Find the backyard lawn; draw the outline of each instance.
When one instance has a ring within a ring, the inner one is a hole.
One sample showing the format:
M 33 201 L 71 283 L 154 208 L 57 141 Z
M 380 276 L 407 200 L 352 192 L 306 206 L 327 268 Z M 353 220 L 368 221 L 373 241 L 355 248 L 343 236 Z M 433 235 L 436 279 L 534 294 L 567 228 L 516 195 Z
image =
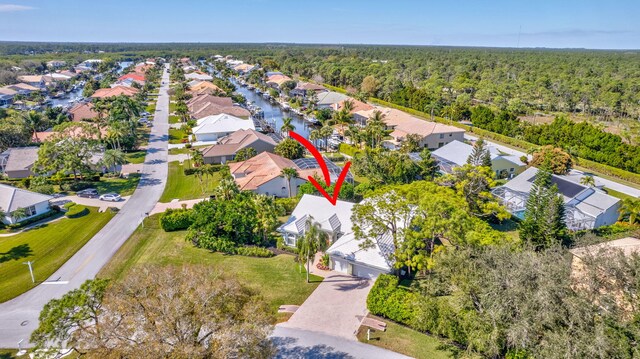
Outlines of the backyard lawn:
M 294 255 L 280 255 L 270 258 L 260 258 L 220 254 L 197 248 L 185 240 L 186 231 L 166 232 L 159 228 L 158 215 L 154 215 L 146 219 L 144 228 L 139 227 L 111 260 L 101 271 L 98 276 L 104 278 L 121 279 L 141 264 L 179 265 L 188 264 L 206 265 L 218 270 L 225 275 L 236 278 L 246 285 L 258 291 L 275 311 L 281 304 L 289 304 L 300 305 L 318 285 L 321 278 L 312 276 L 315 283 L 307 284 L 305 274 L 294 261 Z
M 188 136 L 186 132 L 180 129 L 169 128 L 169 143 L 176 144 L 183 143 L 182 140 L 188 138 Z
M 449 358 L 453 357 L 453 353 L 446 349 L 442 342 L 436 338 L 419 332 L 387 320 L 381 319 L 388 324 L 385 332 L 372 331 L 370 341 L 367 340 L 367 331 L 366 327 L 361 327 L 357 336 L 360 341 L 365 343 L 374 345 L 420 359 L 430 359 Z
M 202 184 L 196 175 L 184 175 L 184 168 L 189 166 L 187 164 L 181 165 L 178 161 L 169 162 L 167 183 L 159 202 L 169 202 L 173 199 L 178 199 L 182 200 L 204 198 L 212 194 L 220 179 L 220 173 L 215 173 L 211 176 L 202 176 Z
M 113 216 L 112 212 L 98 213 L 96 208 L 90 208 L 90 214 L 77 218 L 64 218 L 46 224 L 39 228 L 29 230 L 12 236 L 0 237 L 0 302 L 6 301 L 34 287 L 27 266 L 22 263 L 29 260 L 34 262 L 33 267 L 36 283 L 44 281 L 51 275 L 103 227 Z

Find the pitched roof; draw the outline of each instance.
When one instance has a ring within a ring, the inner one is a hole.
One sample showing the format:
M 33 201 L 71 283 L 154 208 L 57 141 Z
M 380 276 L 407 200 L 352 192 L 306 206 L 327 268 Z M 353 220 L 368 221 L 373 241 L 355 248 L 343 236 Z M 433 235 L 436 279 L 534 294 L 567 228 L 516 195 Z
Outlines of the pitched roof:
M 98 113 L 93 109 L 94 107 L 93 103 L 89 102 L 90 103 L 79 103 L 75 105 L 68 111 L 71 116 L 72 120 L 75 121 L 89 120 L 97 117 Z
M 308 82 L 299 82 L 296 87 L 295 89 L 297 90 L 312 91 L 323 91 L 327 90 L 326 88 L 321 85 L 316 84 Z
M 218 156 L 233 155 L 240 149 L 248 147 L 257 142 L 260 141 L 267 143 L 275 147 L 276 143 L 271 137 L 251 129 L 242 129 L 244 130 L 239 130 L 221 139 L 214 145 L 201 150 L 204 157 L 213 157 Z
M 424 138 L 425 137 L 432 134 L 465 132 L 465 130 L 452 126 L 425 120 L 415 117 L 396 109 L 380 107 L 365 111 L 356 111 L 358 115 L 369 119 L 373 114 L 374 111 L 380 111 L 384 116 L 384 121 L 387 126 L 394 129 L 390 135 L 396 139 L 405 137 L 409 134 L 417 134 Z
M 22 147 L 8 148 L 9 156 L 5 167 L 5 171 L 17 171 L 30 170 L 38 158 L 38 152 L 39 148 L 34 146 L 28 147 Z
M 17 94 L 17 91 L 7 86 L 3 87 L 0 87 L 0 95 L 5 95 L 12 96 Z
M 207 90 L 215 92 L 223 92 L 223 90 L 213 83 L 209 81 L 205 81 L 195 80 L 190 82 L 189 83 L 189 91 L 193 92 L 204 91 L 202 90 Z
M 328 231 L 335 232 L 339 231 L 343 234 L 351 233 L 353 225 L 351 219 L 352 209 L 355 203 L 338 200 L 335 206 L 333 205 L 323 197 L 313 195 L 305 194 L 300 200 L 292 213 L 286 223 L 280 226 L 279 230 L 301 235 L 305 232 L 304 223 L 307 217 L 311 216 L 315 222 L 319 224 L 323 230 Z M 300 227 L 300 222 L 304 225 Z
M 318 105 L 331 105 L 342 102 L 342 101 L 350 99 L 348 96 L 343 94 L 331 91 L 330 91 L 318 94 Z
M 220 106 L 229 106 L 227 107 L 233 106 L 233 100 L 229 97 L 224 97 L 216 96 L 206 93 L 197 93 L 190 99 L 186 103 L 189 111 L 196 111 L 202 106 L 208 103 L 212 103 L 216 104 Z
M 12 212 L 20 208 L 25 208 L 52 199 L 53 197 L 46 195 L 2 184 L 0 184 L 0 208 L 6 213 Z
M 23 76 L 18 76 L 17 79 L 22 82 L 26 82 L 30 83 L 37 82 L 41 82 L 44 78 L 44 76 L 42 75 L 21 75 Z
M 187 79 L 206 80 L 211 80 L 214 78 L 210 75 L 199 72 L 194 72 L 192 73 L 186 74 L 185 77 Z
M 455 140 L 433 151 L 432 154 L 447 161 L 452 162 L 459 166 L 463 166 L 467 161 L 473 150 L 473 146 L 459 141 Z M 499 158 L 503 158 L 519 166 L 524 166 L 525 164 L 516 156 L 501 153 L 498 149 L 489 145 L 487 147 L 490 153 L 492 161 Z
M 393 242 L 393 238 L 389 232 L 379 236 L 372 241 L 373 247 L 365 249 L 360 247 L 363 241 L 356 238 L 353 232 L 343 236 L 333 243 L 325 253 L 344 258 L 351 261 L 364 264 L 368 266 L 387 271 L 391 271 L 393 263 L 392 256 L 395 250 Z
M 208 116 L 197 120 L 197 124 L 192 131 L 193 134 L 217 133 L 228 133 L 243 129 L 255 129 L 254 121 L 240 118 L 226 114 L 218 114 L 220 115 Z
M 212 103 L 207 103 L 202 106 L 196 111 L 191 112 L 191 116 L 195 119 L 200 119 L 204 117 L 217 115 L 222 114 L 227 114 L 238 117 L 247 118 L 252 114 L 249 111 L 241 107 L 237 106 L 220 106 L 216 104 Z
M 133 96 L 140 91 L 132 87 L 122 86 L 114 86 L 116 87 L 99 89 L 90 97 L 95 98 L 105 98 L 123 95 L 129 97 Z
M 269 75 L 266 82 L 269 83 L 274 83 L 278 85 L 279 86 L 288 81 L 292 81 L 293 80 L 289 77 L 285 75 L 279 74 L 274 74 L 270 76 Z
M 334 105 L 334 110 L 338 111 L 344 107 L 344 103 L 347 101 L 351 101 L 353 108 L 350 112 L 351 113 L 355 113 L 359 111 L 366 111 L 374 109 L 375 107 L 364 102 L 354 99 L 349 99 L 341 101 L 340 102 Z
M 245 161 L 233 163 L 229 164 L 231 174 L 234 175 L 235 180 L 241 190 L 252 190 L 256 189 L 261 185 L 281 175 L 281 171 L 285 168 L 297 168 L 293 161 L 269 152 L 263 152 Z
M 30 85 L 26 83 L 19 83 L 15 84 L 5 86 L 7 87 L 17 91 L 25 90 L 34 91 L 40 91 L 40 88 Z
M 118 81 L 122 81 L 127 79 L 131 79 L 135 81 L 141 82 L 145 82 L 145 78 L 144 74 L 134 73 L 129 73 L 124 75 L 123 75 L 118 78 Z

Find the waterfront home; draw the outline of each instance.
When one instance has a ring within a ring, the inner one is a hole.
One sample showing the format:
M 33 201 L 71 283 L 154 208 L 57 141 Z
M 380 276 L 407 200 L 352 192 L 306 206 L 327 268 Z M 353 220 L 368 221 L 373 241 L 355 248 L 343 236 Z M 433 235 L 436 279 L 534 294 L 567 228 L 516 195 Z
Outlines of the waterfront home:
M 45 79 L 43 75 L 24 75 L 16 77 L 18 78 L 16 79 L 21 82 L 25 83 L 37 88 L 42 89 L 46 87 L 46 83 Z
M 455 140 L 432 152 L 432 156 L 437 160 L 440 167 L 441 172 L 446 173 L 452 173 L 453 168 L 465 165 L 473 150 L 473 146 L 457 140 Z M 491 160 L 491 167 L 495 174 L 496 178 L 509 178 L 517 175 L 523 172 L 526 168 L 526 164 L 521 161 L 518 156 L 503 153 L 493 146 L 489 145 L 486 147 L 489 151 Z
M 285 75 L 279 74 L 274 74 L 272 75 L 267 77 L 266 84 L 268 86 L 272 88 L 279 89 L 282 84 L 289 81 L 293 81 L 291 78 Z
M 2 184 L 0 184 L 0 207 L 4 214 L 0 219 L 4 224 L 13 224 L 27 220 L 31 218 L 51 211 L 49 202 L 53 197 L 46 195 Z M 19 218 L 13 213 L 20 209 L 24 209 L 24 215 Z
M 329 91 L 324 87 L 317 84 L 306 82 L 298 82 L 297 86 L 292 90 L 290 92 L 290 96 L 299 96 L 305 98 L 310 97 L 313 93 L 317 94 Z
M 298 203 L 286 222 L 278 228 L 278 232 L 282 235 L 285 244 L 294 248 L 298 239 L 303 236 L 306 231 L 307 220 L 310 219 L 319 225 L 322 231 L 328 234 L 331 244 L 344 235 L 352 232 L 352 224 L 351 220 L 352 210 L 354 203 L 337 200 L 335 206 L 323 197 L 308 194 L 304 194 Z
M 193 80 L 188 83 L 189 92 L 196 93 L 203 92 L 212 94 L 216 93 L 225 92 L 213 83 L 209 81 Z
M 349 112 L 354 115 L 356 112 L 373 110 L 375 107 L 367 103 L 355 99 L 349 98 L 351 99 L 344 100 L 334 104 L 330 107 L 335 111 L 339 111 L 343 109 L 347 101 L 351 103 L 352 108 Z
M 209 116 L 198 119 L 197 124 L 192 130 L 193 135 L 196 141 L 216 141 L 225 136 L 227 136 L 238 130 L 249 129 L 255 130 L 255 126 L 253 120 L 240 118 L 227 114 L 222 114 Z
M 337 104 L 350 99 L 350 97 L 346 95 L 336 92 L 330 91 L 322 92 L 317 95 L 317 100 L 316 108 L 321 109 L 327 108 L 331 109 Z
M 106 98 L 118 96 L 122 95 L 126 96 L 131 97 L 139 93 L 139 90 L 135 88 L 126 86 L 117 85 L 110 88 L 105 88 L 99 89 L 90 97 L 95 98 Z
M 42 90 L 41 89 L 37 87 L 30 85 L 26 83 L 16 83 L 18 84 L 13 84 L 5 86 L 5 88 L 8 88 L 13 90 L 17 92 L 17 94 L 22 95 L 28 96 L 34 92 L 38 92 Z
M 213 80 L 213 76 L 200 72 L 195 72 L 189 73 L 184 76 L 188 80 L 192 80 L 209 81 Z
M 223 164 L 234 159 L 237 152 L 242 149 L 247 148 L 253 148 L 257 154 L 267 151 L 272 153 L 276 145 L 276 141 L 271 137 L 251 129 L 245 129 L 236 131 L 229 135 L 219 139 L 216 144 L 201 150 L 205 164 Z
M 116 83 L 117 85 L 132 86 L 133 83 L 137 83 L 138 85 L 143 86 L 145 85 L 145 78 L 144 74 L 134 73 L 130 73 L 121 76 L 118 78 Z
M 6 86 L 0 88 L 0 106 L 5 107 L 6 107 L 12 104 L 14 100 L 14 98 L 17 94 L 17 91 L 14 90 Z
M 574 230 L 594 229 L 602 226 L 614 224 L 618 218 L 618 210 L 620 206 L 620 200 L 595 187 L 586 186 L 572 181 L 566 176 L 553 174 L 551 180 L 556 186 L 565 203 L 565 221 L 569 229 Z M 536 167 L 530 167 L 523 172 L 502 186 L 494 188 L 492 192 L 505 207 L 516 217 L 523 219 L 527 201 L 538 171 Z
M 257 67 L 258 66 L 249 64 L 242 63 L 232 67 L 232 69 L 238 73 L 238 74 L 243 75 L 248 73 L 257 68 Z
M 242 118 L 249 118 L 251 114 L 249 111 L 241 107 L 234 105 L 232 99 L 228 97 L 215 96 L 205 92 L 194 93 L 192 98 L 186 102 L 189 112 L 191 118 L 196 119 L 200 119 L 205 117 L 223 114 L 226 114 Z
M 76 122 L 81 121 L 91 120 L 98 117 L 98 113 L 94 109 L 93 103 L 90 102 L 86 103 L 77 103 L 70 109 L 68 111 L 71 120 Z

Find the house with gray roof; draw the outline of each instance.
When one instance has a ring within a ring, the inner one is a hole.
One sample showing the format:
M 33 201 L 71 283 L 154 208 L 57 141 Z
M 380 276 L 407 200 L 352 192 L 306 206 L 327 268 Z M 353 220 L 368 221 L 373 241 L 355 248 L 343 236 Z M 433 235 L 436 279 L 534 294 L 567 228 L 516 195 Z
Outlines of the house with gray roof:
M 218 140 L 217 143 L 202 150 L 203 158 L 205 164 L 222 164 L 234 159 L 237 152 L 244 148 L 253 148 L 257 154 L 267 151 L 272 152 L 277 144 L 275 140 L 271 137 L 251 129 L 241 129 L 233 133 Z
M 19 147 L 7 149 L 0 157 L 0 168 L 8 178 L 26 178 L 33 175 L 32 169 L 38 157 L 38 147 L 34 146 L 29 147 Z
M 350 99 L 350 97 L 346 95 L 336 92 L 330 91 L 318 93 L 317 98 L 318 100 L 316 106 L 318 109 L 331 108 L 335 105 L 344 101 Z
M 565 221 L 569 230 L 579 230 L 594 229 L 602 226 L 614 224 L 617 220 L 619 215 L 620 199 L 609 195 L 600 189 L 593 187 L 589 187 L 573 181 L 566 176 L 557 175 L 553 174 L 551 180 L 556 186 L 565 203 Z M 515 216 L 519 218 L 524 218 L 525 207 L 538 171 L 536 167 L 530 167 L 503 186 L 494 188 L 492 192 L 507 209 Z
M 452 173 L 453 168 L 465 165 L 473 150 L 473 146 L 457 140 L 451 142 L 433 151 L 432 156 L 438 162 L 441 172 L 448 173 Z M 497 148 L 489 145 L 487 147 L 490 153 L 492 168 L 497 178 L 511 178 L 521 173 L 526 169 L 526 165 L 516 156 L 500 152 Z
M 0 219 L 4 224 L 14 224 L 51 211 L 49 202 L 53 197 L 46 195 L 6 185 L 0 183 L 0 205 L 3 215 Z M 16 218 L 14 212 L 20 209 L 25 209 L 24 217 L 20 218 Z

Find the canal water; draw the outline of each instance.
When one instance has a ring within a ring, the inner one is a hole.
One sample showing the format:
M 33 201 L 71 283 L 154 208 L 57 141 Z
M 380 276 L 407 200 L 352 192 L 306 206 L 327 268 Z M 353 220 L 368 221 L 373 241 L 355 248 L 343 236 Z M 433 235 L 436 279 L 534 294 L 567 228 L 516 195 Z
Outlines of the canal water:
M 308 139 L 310 133 L 314 128 L 314 126 L 305 121 L 302 117 L 292 112 L 284 112 L 277 104 L 273 104 L 251 90 L 247 89 L 246 87 L 242 87 L 233 79 L 231 81 L 236 87 L 236 91 L 244 96 L 247 100 L 253 102 L 264 111 L 264 119 L 268 122 L 272 124 L 275 122 L 275 129 L 278 133 L 283 123 L 283 118 L 289 117 L 292 118 L 292 123 L 295 128 L 295 132 Z

